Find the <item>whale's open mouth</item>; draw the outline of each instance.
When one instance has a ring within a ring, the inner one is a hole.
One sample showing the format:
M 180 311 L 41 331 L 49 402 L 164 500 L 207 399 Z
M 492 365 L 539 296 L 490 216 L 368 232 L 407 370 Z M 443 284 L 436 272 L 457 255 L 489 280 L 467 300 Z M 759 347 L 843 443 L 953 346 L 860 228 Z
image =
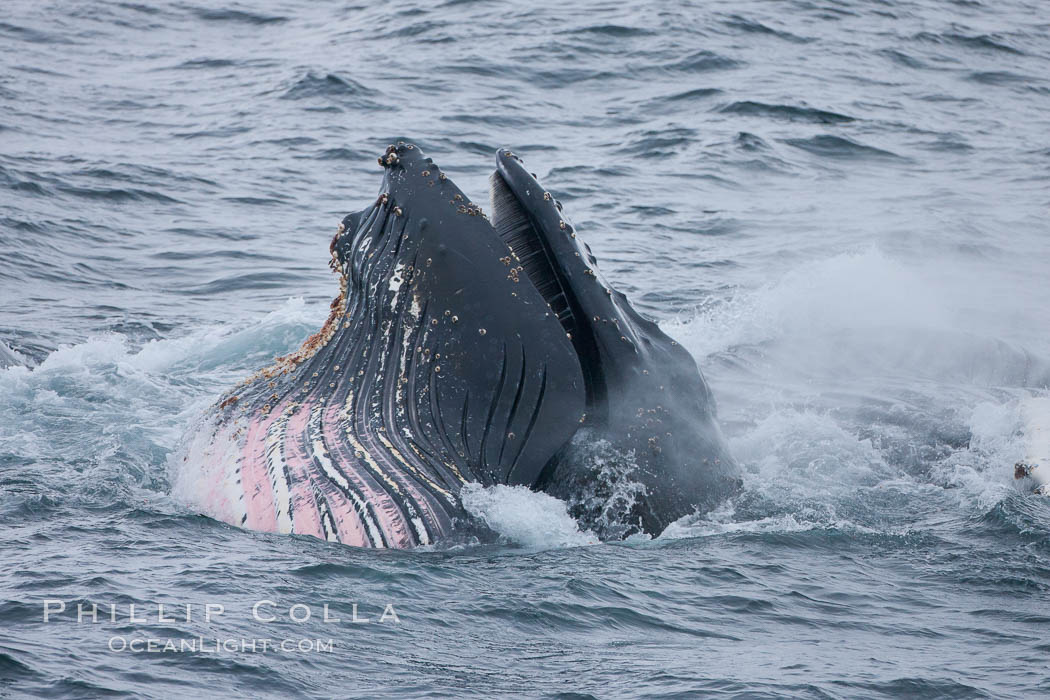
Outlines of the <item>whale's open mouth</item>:
M 405 547 L 478 531 L 460 499 L 465 484 L 528 486 L 562 499 L 580 524 L 604 537 L 621 537 L 640 530 L 655 534 L 684 514 L 714 505 L 739 486 L 717 424 L 711 394 L 692 357 L 607 283 L 554 196 L 508 151 L 500 150 L 491 183 L 492 220 L 413 144 L 397 143 L 378 158 L 385 171 L 379 195 L 372 205 L 343 219 L 331 245 L 331 265 L 340 275 L 340 292 L 323 327 L 296 351 L 250 377 L 217 403 L 188 448 L 200 473 L 186 486 L 215 518 L 260 530 L 306 534 L 359 546 Z
M 714 401 L 691 355 L 644 317 L 598 273 L 595 260 L 554 199 L 511 151 L 500 150 L 491 180 L 491 220 L 417 146 L 399 142 L 379 157 L 384 179 L 373 205 L 343 218 L 329 251 L 341 285 L 327 322 L 296 351 L 250 377 L 217 402 L 186 450 L 198 470 L 182 482 L 188 496 L 222 521 L 259 530 L 308 534 L 361 547 L 409 547 L 482 530 L 463 505 L 465 484 L 524 486 L 559 497 L 581 525 L 603 537 L 622 537 L 640 530 L 656 534 L 680 516 L 715 505 L 740 485 L 715 419 Z
M 389 438 L 399 460 L 412 454 L 453 490 L 456 480 L 529 485 L 570 500 L 596 476 L 578 471 L 581 460 L 571 454 L 572 437 L 583 427 L 622 455 L 631 478 L 643 484 L 648 498 L 629 516 L 653 532 L 697 506 L 716 500 L 733 487 L 734 466 L 715 422 L 713 399 L 692 357 L 604 280 L 592 255 L 554 198 L 509 150 L 500 150 L 490 182 L 491 220 L 413 144 L 398 143 L 378 159 L 386 171 L 378 200 L 369 209 L 347 216 L 333 246 L 333 264 L 342 270 L 346 293 L 333 318 L 340 329 L 336 342 L 340 368 L 353 367 L 358 375 L 345 380 L 348 399 L 359 405 L 362 424 L 381 426 L 379 443 Z

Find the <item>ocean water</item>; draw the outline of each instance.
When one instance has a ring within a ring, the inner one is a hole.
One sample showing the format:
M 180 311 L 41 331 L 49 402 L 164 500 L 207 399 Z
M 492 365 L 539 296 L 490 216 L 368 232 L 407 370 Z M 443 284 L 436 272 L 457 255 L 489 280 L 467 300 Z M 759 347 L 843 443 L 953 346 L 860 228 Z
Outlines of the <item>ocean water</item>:
M 1023 449 L 1019 403 L 1050 389 L 1050 16 L 1039 0 L 818 0 L 618 3 L 392 2 L 6 2 L 0 9 L 0 339 L 24 364 L 0 372 L 0 697 L 86 697 L 1031 697 L 1050 693 L 1050 501 L 1021 491 L 1011 477 Z M 576 526 L 562 502 L 520 489 L 471 489 L 469 507 L 503 535 L 502 543 L 418 551 L 363 551 L 310 539 L 247 532 L 199 516 L 170 497 L 171 459 L 188 425 L 221 391 L 319 327 L 337 290 L 326 249 L 340 217 L 373 199 L 381 176 L 374 158 L 397 138 L 416 142 L 482 204 L 497 147 L 512 147 L 564 203 L 607 276 L 696 355 L 719 402 L 721 422 L 744 472 L 744 491 L 712 513 L 684 518 L 658 537 L 603 544 Z M 77 605 L 98 607 L 98 622 L 77 618 Z

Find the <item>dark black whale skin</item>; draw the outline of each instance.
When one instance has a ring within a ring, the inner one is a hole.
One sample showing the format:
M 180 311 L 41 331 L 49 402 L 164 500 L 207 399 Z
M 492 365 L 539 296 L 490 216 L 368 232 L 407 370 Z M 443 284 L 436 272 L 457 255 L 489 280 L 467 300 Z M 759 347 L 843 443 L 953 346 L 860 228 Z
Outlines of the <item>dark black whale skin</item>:
M 416 277 L 412 285 L 436 320 L 433 348 L 443 356 L 441 377 L 428 385 L 427 408 L 437 419 L 412 428 L 430 433 L 429 442 L 451 448 L 429 468 L 451 459 L 466 478 L 487 484 L 524 485 L 566 500 L 580 523 L 604 536 L 621 537 L 639 530 L 658 535 L 669 523 L 693 511 L 710 509 L 740 487 L 737 471 L 718 426 L 714 399 L 691 354 L 639 313 L 601 277 L 589 248 L 579 239 L 556 201 L 508 150 L 498 151 L 496 177 L 514 197 L 510 206 L 495 197 L 491 222 L 416 145 L 400 142 L 379 158 L 386 171 L 378 204 L 344 219 L 345 234 L 332 241 L 337 263 L 357 272 L 370 266 L 353 260 L 355 235 L 380 206 L 392 210 L 403 223 L 402 246 L 412 246 Z M 564 328 L 497 230 L 512 215 L 525 216 L 572 311 Z M 644 486 L 612 514 L 606 499 L 610 477 Z M 350 280 L 353 285 L 367 285 L 367 280 Z M 390 252 L 404 259 L 405 249 Z M 600 445 L 601 461 L 594 458 Z

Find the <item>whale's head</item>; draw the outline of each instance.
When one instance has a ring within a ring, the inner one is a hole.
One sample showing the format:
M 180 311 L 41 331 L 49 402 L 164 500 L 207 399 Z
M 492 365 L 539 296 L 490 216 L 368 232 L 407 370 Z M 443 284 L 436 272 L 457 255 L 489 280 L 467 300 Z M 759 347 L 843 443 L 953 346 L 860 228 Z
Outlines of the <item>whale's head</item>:
M 565 499 L 584 524 L 614 536 L 640 530 L 655 533 L 690 511 L 708 508 L 738 487 L 737 471 L 717 424 L 714 399 L 691 354 L 643 316 L 598 273 L 595 259 L 551 192 L 545 190 L 514 153 L 501 149 L 491 181 L 491 207 L 487 216 L 416 146 L 399 142 L 378 159 L 386 172 L 376 203 L 345 218 L 332 242 L 332 266 L 342 272 L 345 288 L 324 341 L 360 363 L 357 390 L 376 397 L 362 405 L 381 429 L 405 436 L 432 470 L 449 472 L 447 482 L 526 485 Z M 332 334 L 346 332 L 347 340 L 331 341 Z

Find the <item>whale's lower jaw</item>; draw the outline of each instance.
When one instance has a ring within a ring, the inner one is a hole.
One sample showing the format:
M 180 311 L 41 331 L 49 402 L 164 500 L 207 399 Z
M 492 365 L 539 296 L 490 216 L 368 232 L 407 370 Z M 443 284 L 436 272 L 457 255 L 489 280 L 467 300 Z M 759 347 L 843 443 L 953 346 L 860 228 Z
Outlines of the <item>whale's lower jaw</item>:
M 332 303 L 332 313 L 322 330 L 308 339 L 300 349 L 253 376 L 215 405 L 198 427 L 177 477 L 176 494 L 209 516 L 240 527 L 267 532 L 309 535 L 358 547 L 403 548 L 428 544 L 449 536 L 462 513 L 457 494 L 465 478 L 455 465 L 440 462 L 447 452 L 427 439 L 432 432 L 418 430 L 418 403 L 408 400 L 419 390 L 409 372 L 425 354 L 407 351 L 427 342 L 417 307 L 403 299 L 389 305 L 369 304 L 362 287 L 349 287 L 344 273 L 340 295 Z
M 401 450 L 415 450 L 419 447 L 389 436 L 383 426 L 364 425 L 346 413 L 346 403 L 354 403 L 354 396 L 310 392 L 305 395 L 284 397 L 263 413 L 210 417 L 201 425 L 185 456 L 187 466 L 179 471 L 175 495 L 215 519 L 257 531 L 308 535 L 357 547 L 402 548 L 431 543 L 451 535 L 461 510 L 457 496 L 459 486 L 446 484 L 424 473 L 425 459 L 407 460 Z
M 402 548 L 423 545 L 448 537 L 463 514 L 457 495 L 466 477 L 448 458 L 448 446 L 431 443 L 432 431 L 418 429 L 421 423 L 433 425 L 435 417 L 419 414 L 420 403 L 412 400 L 420 390 L 418 364 L 433 353 L 427 347 L 424 312 L 413 300 L 398 297 L 390 304 L 372 304 L 360 286 L 349 288 L 344 273 L 343 292 L 333 303 L 333 313 L 324 327 L 293 354 L 281 358 L 226 396 L 202 421 L 188 449 L 176 486 L 178 496 L 216 519 L 257 531 L 308 535 L 357 547 Z

